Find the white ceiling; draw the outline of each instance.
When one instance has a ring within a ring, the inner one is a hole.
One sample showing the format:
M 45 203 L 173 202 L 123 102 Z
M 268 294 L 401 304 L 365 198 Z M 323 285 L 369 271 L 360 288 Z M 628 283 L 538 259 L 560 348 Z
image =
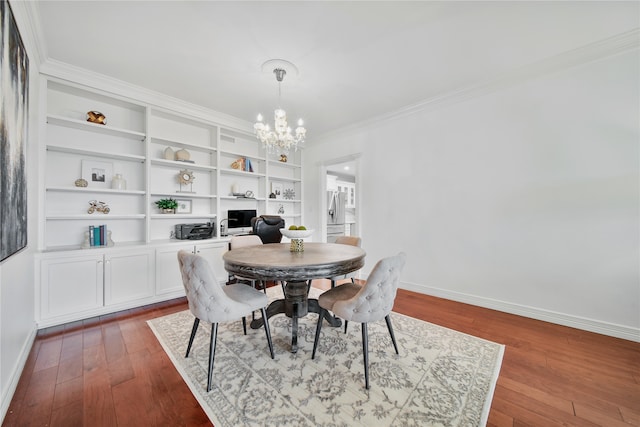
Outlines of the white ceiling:
M 176 97 L 195 104 L 251 121 L 261 112 L 272 122 L 272 112 L 277 102 L 277 85 L 273 74 L 260 71 L 265 60 L 280 58 L 293 62 L 299 68 L 299 76 L 286 76 L 282 88 L 282 105 L 291 120 L 304 117 L 310 142 L 318 135 L 453 92 L 550 57 L 638 27 L 638 2 L 506 2 L 397 2 L 349 2 L 329 1 L 311 2 L 117 1 L 65 1 L 45 0 L 36 3 L 47 57 Z

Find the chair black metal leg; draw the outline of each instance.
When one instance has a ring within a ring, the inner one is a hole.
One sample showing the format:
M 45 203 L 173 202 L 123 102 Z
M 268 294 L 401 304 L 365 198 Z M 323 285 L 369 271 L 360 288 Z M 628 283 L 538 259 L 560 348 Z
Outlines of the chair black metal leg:
M 243 315 L 242 319 L 243 331 L 244 335 L 247 335 L 246 320 L 246 319 Z
M 396 354 L 400 354 L 399 353 L 393 329 L 391 322 L 390 315 L 388 315 L 384 317 L 389 331 Z
M 194 321 L 191 334 L 186 352 L 185 357 L 185 358 L 189 356 L 190 350 L 196 334 L 200 320 L 201 319 L 195 318 Z
M 347 331 L 348 321 L 346 320 L 344 320 L 344 332 L 346 335 Z
M 274 359 L 274 354 L 272 342 L 268 320 L 265 308 L 262 308 L 261 311 L 264 327 L 267 339 L 270 352 L 271 358 Z
M 316 358 L 315 357 L 317 347 L 319 340 L 322 325 L 324 317 L 326 310 L 322 308 L 321 308 L 319 313 L 314 342 L 312 353 L 312 359 Z
M 368 357 L 368 338 L 367 323 L 362 323 L 362 330 L 363 352 L 364 365 L 365 379 L 365 388 L 369 390 L 369 380 Z
M 218 323 L 212 323 L 211 332 L 210 344 L 209 359 L 208 373 L 207 388 L 207 392 L 211 391 L 212 387 L 212 381 L 214 362 L 215 355 L 217 334 L 218 328 Z
M 336 281 L 333 279 L 331 279 L 331 288 L 333 289 L 336 285 Z

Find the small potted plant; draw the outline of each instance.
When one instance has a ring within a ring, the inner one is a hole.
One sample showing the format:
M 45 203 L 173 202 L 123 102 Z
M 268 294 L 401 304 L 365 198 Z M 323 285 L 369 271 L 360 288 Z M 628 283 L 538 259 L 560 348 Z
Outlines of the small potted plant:
M 175 213 L 175 210 L 178 206 L 177 200 L 170 198 L 166 199 L 161 199 L 155 202 L 155 203 L 160 210 L 164 213 Z

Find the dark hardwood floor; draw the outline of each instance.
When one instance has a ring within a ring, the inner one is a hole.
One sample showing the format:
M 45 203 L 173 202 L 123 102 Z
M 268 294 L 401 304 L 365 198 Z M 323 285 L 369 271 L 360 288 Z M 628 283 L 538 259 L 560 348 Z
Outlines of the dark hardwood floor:
M 180 299 L 39 331 L 4 421 L 3 426 L 203 426 L 211 424 L 146 324 L 148 319 L 187 309 L 186 300 Z M 488 421 L 489 426 L 640 426 L 640 344 L 406 291 L 399 290 L 394 311 L 507 345 Z M 317 282 L 317 287 L 326 287 L 328 282 Z

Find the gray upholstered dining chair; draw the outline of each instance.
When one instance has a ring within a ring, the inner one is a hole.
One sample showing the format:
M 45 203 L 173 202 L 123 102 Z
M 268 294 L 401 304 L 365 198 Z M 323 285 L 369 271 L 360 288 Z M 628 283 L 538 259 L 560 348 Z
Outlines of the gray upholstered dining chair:
M 188 357 L 201 319 L 212 324 L 211 330 L 208 367 L 207 392 L 211 391 L 218 326 L 219 323 L 242 318 L 245 326 L 245 316 L 251 314 L 256 310 L 261 310 L 266 335 L 271 358 L 274 358 L 273 348 L 266 310 L 268 299 L 265 294 L 244 284 L 235 284 L 222 286 L 217 282 L 216 277 L 209 263 L 199 255 L 182 250 L 177 254 L 189 308 L 191 312 L 195 317 L 185 357 Z M 246 326 L 244 331 L 246 335 Z
M 335 243 L 338 244 L 343 244 L 355 246 L 360 247 L 361 245 L 361 238 L 354 236 L 337 236 Z M 355 271 L 347 274 L 339 276 L 335 276 L 330 278 L 331 282 L 331 288 L 334 288 L 336 285 L 338 280 L 351 279 L 351 282 L 354 283 Z
M 312 354 L 314 360 L 319 340 L 324 316 L 327 309 L 345 321 L 345 332 L 346 334 L 348 321 L 360 322 L 362 326 L 363 353 L 365 380 L 365 388 L 369 390 L 368 345 L 368 337 L 367 324 L 374 321 L 378 321 L 384 318 L 396 353 L 399 354 L 391 322 L 390 315 L 396 295 L 400 274 L 405 264 L 406 255 L 402 252 L 394 256 L 381 259 L 375 266 L 364 285 L 360 285 L 352 283 L 347 283 L 329 290 L 320 295 L 318 302 L 321 308 L 318 319 Z
M 241 235 L 237 236 L 232 236 L 229 243 L 229 249 L 232 250 L 251 246 L 262 245 L 263 243 L 260 237 L 256 235 Z M 238 281 L 250 283 L 252 287 L 257 289 L 261 286 L 266 294 L 266 283 L 260 280 L 253 279 L 240 277 L 236 275 L 229 275 L 229 283 L 231 283 L 234 279 Z

